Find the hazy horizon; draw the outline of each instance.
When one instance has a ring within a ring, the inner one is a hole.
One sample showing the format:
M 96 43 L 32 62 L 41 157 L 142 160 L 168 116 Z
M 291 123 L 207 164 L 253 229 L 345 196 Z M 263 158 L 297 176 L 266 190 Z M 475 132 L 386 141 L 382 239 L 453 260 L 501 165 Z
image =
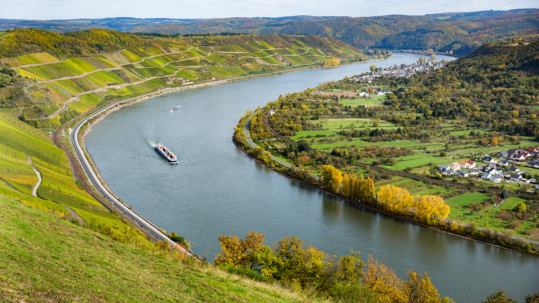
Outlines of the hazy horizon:
M 70 0 L 22 0 L 3 3 L 3 8 L 0 12 L 0 19 L 52 20 L 94 19 L 115 18 L 141 18 L 146 19 L 159 18 L 182 19 L 214 19 L 243 17 L 252 18 L 257 17 L 262 18 L 266 17 L 273 18 L 292 16 L 368 17 L 391 15 L 421 15 L 460 12 L 458 13 L 494 10 L 537 9 L 537 1 L 531 0 L 524 0 L 514 3 L 498 0 L 489 1 L 479 0 L 464 1 L 460 0 L 453 1 L 443 0 L 436 3 L 422 0 L 406 2 L 394 0 L 380 1 L 354 1 L 346 0 L 328 1 L 314 0 L 308 3 L 297 0 L 278 0 L 261 2 L 252 0 L 209 0 L 195 3 L 182 0 L 177 1 L 169 0 L 155 0 L 150 2 L 141 0 L 118 0 L 114 1 L 96 0 L 89 1 L 85 0 L 78 1 Z

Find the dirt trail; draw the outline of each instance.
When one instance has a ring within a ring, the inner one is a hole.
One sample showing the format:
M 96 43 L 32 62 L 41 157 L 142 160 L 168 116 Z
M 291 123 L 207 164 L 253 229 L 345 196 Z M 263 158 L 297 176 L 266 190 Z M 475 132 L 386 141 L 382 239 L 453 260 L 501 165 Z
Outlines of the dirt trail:
M 75 211 L 70 208 L 66 206 L 64 206 L 68 211 L 72 217 L 73 218 L 77 220 L 78 220 L 81 225 L 86 225 L 86 223 Z

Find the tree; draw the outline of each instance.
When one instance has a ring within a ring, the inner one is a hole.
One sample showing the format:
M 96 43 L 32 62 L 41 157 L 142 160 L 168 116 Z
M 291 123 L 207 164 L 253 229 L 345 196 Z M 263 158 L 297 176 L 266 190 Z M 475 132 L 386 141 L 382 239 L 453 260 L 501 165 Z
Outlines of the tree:
M 304 140 L 303 140 L 299 142 L 298 147 L 298 149 L 301 153 L 302 151 L 309 152 L 310 150 L 310 146 L 308 142 Z
M 371 72 L 374 72 L 376 70 L 376 66 L 375 65 L 371 65 L 370 68 Z
M 501 196 L 502 199 L 508 199 L 509 195 L 508 197 L 508 193 L 507 190 L 504 189 Z
M 389 269 L 384 263 L 378 262 L 370 254 L 363 275 L 363 284 L 365 285 L 374 292 L 378 302 L 407 302 L 405 293 L 403 292 L 404 284 L 400 278 L 396 274 L 393 269 Z
M 233 235 L 226 236 L 222 235 L 218 239 L 220 243 L 221 251 L 213 261 L 217 265 L 226 263 L 233 267 L 238 266 L 245 266 L 252 263 L 252 255 L 258 251 L 263 245 L 265 235 L 252 231 L 247 234 L 245 239 L 240 239 Z
M 518 301 L 514 300 L 507 292 L 503 290 L 499 290 L 499 291 L 493 294 L 492 294 L 484 301 L 481 303 L 518 303 Z
M 417 61 L 421 64 L 425 63 L 426 60 L 425 57 L 419 57 L 421 58 Z
M 342 172 L 331 165 L 323 165 L 322 168 L 322 173 L 323 183 L 325 187 L 335 192 L 337 192 L 342 182 Z
M 519 212 L 525 212 L 526 210 L 526 205 L 522 202 L 518 203 L 515 207 L 515 210 Z
M 539 292 L 536 293 L 531 295 L 527 295 L 525 298 L 525 302 L 528 303 L 538 303 L 539 301 Z
M 431 61 L 432 60 L 435 60 L 436 58 L 436 54 L 432 53 L 430 56 Z
M 498 139 L 496 138 L 492 138 L 490 144 L 493 145 L 497 145 L 498 143 Z
M 439 295 L 437 290 L 432 284 L 430 279 L 426 273 L 422 276 L 410 270 L 407 274 L 409 279 L 405 283 L 405 292 L 408 302 L 437 303 L 439 302 Z
M 441 151 L 440 154 L 441 157 L 443 157 L 447 156 L 447 153 L 445 151 Z
M 377 121 L 374 121 L 373 124 L 374 127 L 378 127 L 378 125 L 379 125 Z

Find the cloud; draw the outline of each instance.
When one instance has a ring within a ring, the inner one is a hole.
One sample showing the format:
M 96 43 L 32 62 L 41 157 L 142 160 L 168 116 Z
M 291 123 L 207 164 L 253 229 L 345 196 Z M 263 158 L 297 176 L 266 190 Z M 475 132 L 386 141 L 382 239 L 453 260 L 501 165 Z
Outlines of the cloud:
M 236 17 L 275 17 L 297 15 L 337 16 L 375 16 L 395 14 L 416 15 L 449 12 L 464 12 L 486 10 L 502 10 L 537 7 L 537 0 L 506 1 L 498 0 L 444 0 L 438 1 L 416 0 L 409 1 L 395 0 L 271 0 L 264 1 L 256 0 L 204 0 L 198 1 L 176 0 L 28 0 L 9 1 L 4 0 L 0 12 L 0 18 L 11 19 L 41 19 L 39 20 L 117 17 L 121 16 L 143 18 L 213 18 Z

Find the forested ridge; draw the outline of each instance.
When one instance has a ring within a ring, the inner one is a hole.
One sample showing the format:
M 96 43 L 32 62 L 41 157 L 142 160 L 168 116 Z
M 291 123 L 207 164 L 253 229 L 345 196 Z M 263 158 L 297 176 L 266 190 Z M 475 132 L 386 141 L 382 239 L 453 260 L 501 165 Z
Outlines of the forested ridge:
M 335 17 L 297 16 L 274 18 L 231 18 L 200 20 L 178 19 L 156 19 L 112 18 L 89 20 L 41 21 L 0 19 L 0 29 L 11 29 L 19 27 L 36 27 L 59 32 L 67 32 L 92 28 L 113 29 L 125 32 L 147 32 L 176 34 L 215 33 L 284 34 L 300 34 L 319 35 L 336 38 L 359 48 L 375 47 L 389 49 L 422 50 L 432 49 L 437 52 L 449 52 L 461 56 L 468 54 L 486 42 L 530 35 L 536 36 L 539 32 L 539 14 L 537 9 L 520 9 L 507 11 L 485 11 L 465 13 L 444 13 L 421 16 L 392 15 L 369 17 Z

